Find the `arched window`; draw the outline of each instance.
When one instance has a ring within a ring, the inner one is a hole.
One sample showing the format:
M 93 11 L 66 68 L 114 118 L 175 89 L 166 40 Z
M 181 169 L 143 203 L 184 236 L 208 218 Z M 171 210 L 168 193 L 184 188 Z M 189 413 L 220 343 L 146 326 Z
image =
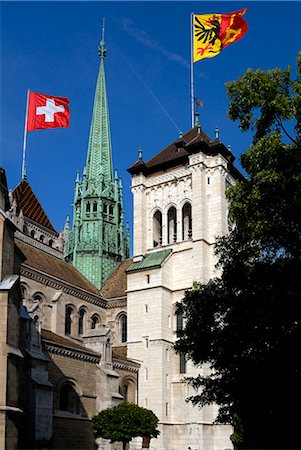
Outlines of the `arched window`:
M 137 388 L 135 379 L 130 376 L 127 376 L 120 381 L 119 389 L 119 393 L 123 396 L 124 400 L 129 402 L 131 403 L 135 403 L 136 401 L 136 396 Z
M 91 329 L 96 329 L 100 323 L 100 317 L 96 314 L 94 314 L 91 319 Z
M 109 213 L 111 216 L 114 215 L 114 209 L 113 205 L 109 205 Z
M 33 230 L 31 230 L 30 235 L 33 239 L 35 236 L 35 231 Z
M 185 203 L 182 209 L 182 239 L 184 240 L 191 239 L 192 237 L 192 212 L 190 203 Z
M 97 202 L 93 202 L 93 212 L 97 212 Z
M 44 240 L 44 236 L 42 235 L 40 235 L 40 240 L 43 244 Z
M 66 411 L 75 414 L 80 414 L 80 400 L 79 396 L 74 387 L 70 382 L 65 382 L 61 387 L 59 391 L 59 400 L 58 404 L 59 410 L 64 411 Z
M 49 246 L 52 247 L 53 245 L 53 241 L 51 238 L 49 241 Z
M 123 343 L 127 341 L 127 318 L 126 314 L 122 314 L 119 319 L 120 337 L 121 342 Z
M 86 205 L 86 212 L 89 213 L 90 211 L 90 202 L 87 202 Z
M 79 312 L 78 329 L 78 334 L 81 335 L 84 333 L 84 323 L 86 312 L 87 311 L 83 308 L 81 308 Z
M 177 212 L 175 207 L 171 207 L 168 211 L 168 243 L 170 244 L 177 241 Z
M 23 300 L 25 300 L 27 295 L 27 291 L 25 286 L 23 285 L 19 286 L 21 287 L 21 295 Z
M 67 306 L 66 308 L 65 321 L 65 333 L 66 335 L 70 335 L 71 334 L 72 326 L 73 310 L 71 306 Z
M 39 293 L 35 293 L 33 296 L 33 300 L 36 302 L 42 303 L 42 297 Z
M 153 218 L 153 246 L 156 247 L 161 245 L 162 243 L 162 214 L 161 212 L 157 210 L 154 215 Z

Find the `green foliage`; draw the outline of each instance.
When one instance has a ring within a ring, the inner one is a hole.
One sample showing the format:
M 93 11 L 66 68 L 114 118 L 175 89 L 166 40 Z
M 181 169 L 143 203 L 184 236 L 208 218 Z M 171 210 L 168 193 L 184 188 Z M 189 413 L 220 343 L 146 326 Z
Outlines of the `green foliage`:
M 128 443 L 135 437 L 142 436 L 156 437 L 160 434 L 156 428 L 158 423 L 158 419 L 152 411 L 125 401 L 114 407 L 101 411 L 98 415 L 93 417 L 92 422 L 96 437 L 101 437 L 109 440 L 113 442 L 119 441 L 124 443 Z
M 241 129 L 254 129 L 254 141 L 248 150 L 241 158 L 242 165 L 248 176 L 227 191 L 230 207 L 230 213 L 236 229 L 229 235 L 218 239 L 215 250 L 218 257 L 222 276 L 212 280 L 206 285 L 194 284 L 192 290 L 186 293 L 182 303 L 178 305 L 186 320 L 186 325 L 181 337 L 176 344 L 176 350 L 186 353 L 197 364 L 208 363 L 213 372 L 205 376 L 200 375 L 190 381 L 195 388 L 203 388 L 190 400 L 195 404 L 206 405 L 214 402 L 220 406 L 217 421 L 233 423 L 234 428 L 233 443 L 242 448 L 301 448 L 301 440 L 299 430 L 300 415 L 298 410 L 300 399 L 301 361 L 298 355 L 301 339 L 301 208 L 300 83 L 301 56 L 299 54 L 297 80 L 290 79 L 290 68 L 283 71 L 277 69 L 266 72 L 250 70 L 236 82 L 229 83 L 228 90 L 231 102 L 229 112 L 233 120 L 240 119 Z M 291 137 L 282 123 L 289 119 L 294 123 L 295 135 Z
M 227 83 L 228 96 L 231 101 L 229 108 L 229 116 L 231 120 L 240 120 L 240 127 L 242 131 L 249 130 L 254 130 L 254 143 L 274 130 L 286 132 L 283 126 L 283 121 L 291 120 L 295 120 L 295 130 L 298 138 L 300 141 L 300 128 L 301 124 L 300 109 L 300 95 L 301 51 L 297 59 L 297 76 L 296 80 L 291 80 L 291 67 L 283 70 L 277 68 L 265 72 L 261 70 L 254 71 L 250 68 L 238 81 Z

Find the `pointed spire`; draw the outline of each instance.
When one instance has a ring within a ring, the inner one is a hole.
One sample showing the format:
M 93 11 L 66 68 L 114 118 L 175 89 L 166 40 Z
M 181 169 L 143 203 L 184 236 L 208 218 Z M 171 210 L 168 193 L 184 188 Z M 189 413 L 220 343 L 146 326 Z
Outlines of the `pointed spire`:
M 65 231 L 70 229 L 69 224 L 69 214 L 67 214 L 64 226 L 64 229 Z
M 100 47 L 98 49 L 98 53 L 100 57 L 101 61 L 102 60 L 106 57 L 107 53 L 107 51 L 105 47 L 105 42 L 104 38 L 105 30 L 105 18 L 103 18 L 102 31 L 102 37 L 100 43 Z
M 112 162 L 112 154 L 110 128 L 107 96 L 105 79 L 104 60 L 107 52 L 105 47 L 104 34 L 104 21 L 103 19 L 102 36 L 98 52 L 100 59 L 100 67 L 96 87 L 91 125 L 86 167 L 86 176 L 88 180 L 99 180 L 100 174 L 103 174 L 104 185 L 107 186 L 113 181 Z

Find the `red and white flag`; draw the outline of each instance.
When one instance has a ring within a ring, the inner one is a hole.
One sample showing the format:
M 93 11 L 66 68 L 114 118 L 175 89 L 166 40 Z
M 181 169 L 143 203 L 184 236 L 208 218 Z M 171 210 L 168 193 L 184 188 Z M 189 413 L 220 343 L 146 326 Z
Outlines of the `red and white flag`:
M 64 97 L 59 97 L 29 91 L 27 118 L 27 125 L 26 132 L 39 129 L 63 127 L 68 127 L 70 122 L 69 98 Z

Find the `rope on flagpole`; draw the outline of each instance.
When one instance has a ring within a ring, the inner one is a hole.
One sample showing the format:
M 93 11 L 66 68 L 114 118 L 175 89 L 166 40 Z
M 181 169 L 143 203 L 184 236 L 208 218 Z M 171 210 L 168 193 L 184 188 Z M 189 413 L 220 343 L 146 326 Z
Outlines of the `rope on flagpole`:
M 25 121 L 24 130 L 23 143 L 22 162 L 22 179 L 24 179 L 26 175 L 26 165 L 25 161 L 26 153 L 27 133 L 27 127 L 28 111 L 29 95 L 30 89 L 28 89 L 27 92 L 26 108 Z
M 190 81 L 191 89 L 190 95 L 191 93 L 191 123 L 192 129 L 194 126 L 194 82 L 193 55 L 193 25 L 194 25 L 193 21 L 194 17 L 194 13 L 191 13 L 191 50 L 190 73 L 191 77 Z

